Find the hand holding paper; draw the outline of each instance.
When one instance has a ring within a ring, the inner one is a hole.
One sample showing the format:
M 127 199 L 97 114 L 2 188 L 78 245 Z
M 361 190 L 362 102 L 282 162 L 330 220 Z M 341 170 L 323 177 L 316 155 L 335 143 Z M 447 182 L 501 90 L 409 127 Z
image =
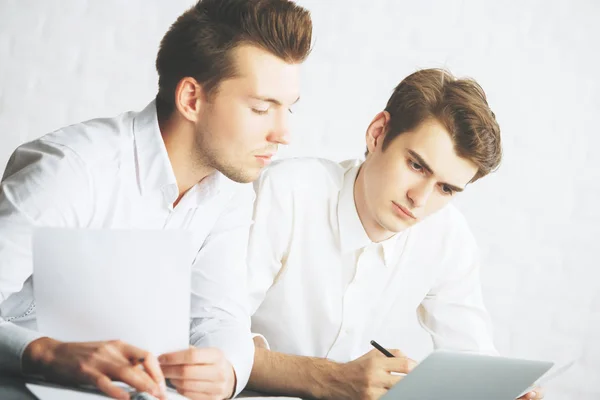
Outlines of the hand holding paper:
M 51 381 L 72 385 L 81 384 L 88 384 L 92 385 L 113 398 L 129 400 L 129 393 L 123 389 L 113 384 L 112 379 L 129 385 L 137 390 L 150 393 L 159 398 L 164 399 L 166 386 L 163 375 L 157 360 L 153 355 L 143 350 L 119 341 L 78 343 L 64 343 L 48 338 L 42 338 L 35 341 L 28 346 L 23 356 L 24 372 L 33 375 L 40 375 Z M 139 368 L 138 363 L 143 367 Z
M 181 394 L 192 399 L 199 398 L 229 398 L 233 396 L 236 385 L 236 376 L 233 368 L 220 350 L 213 348 L 201 348 L 191 347 L 187 350 L 161 355 L 159 359 L 164 375 Z
M 43 228 L 34 234 L 34 291 L 36 299 L 38 330 L 54 339 L 44 338 L 33 341 L 25 352 L 24 363 L 31 374 L 40 375 L 52 381 L 66 383 L 92 384 L 112 397 L 129 399 L 128 393 L 115 386 L 111 380 L 124 382 L 137 390 L 163 396 L 164 376 L 155 355 L 188 348 L 189 333 L 190 282 L 189 237 L 187 232 L 171 230 L 109 230 L 55 229 Z

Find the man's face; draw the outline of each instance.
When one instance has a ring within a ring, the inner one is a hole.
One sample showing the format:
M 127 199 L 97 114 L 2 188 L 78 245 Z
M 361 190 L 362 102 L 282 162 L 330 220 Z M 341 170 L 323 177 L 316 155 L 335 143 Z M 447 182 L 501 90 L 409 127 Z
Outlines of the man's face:
M 290 107 L 299 99 L 299 65 L 288 63 L 266 51 L 250 45 L 244 45 L 233 50 L 233 60 L 237 73 L 234 78 L 222 81 L 212 99 L 204 107 L 196 129 L 196 148 L 199 157 L 231 179 L 238 182 L 250 182 L 256 179 L 263 168 L 271 162 L 271 158 L 276 152 L 279 144 L 287 144 L 289 140 L 289 123 Z
M 457 192 L 462 190 L 478 171 L 475 164 L 458 156 L 455 152 L 453 143 L 447 130 L 436 120 L 431 119 L 424 122 L 412 131 L 399 134 L 382 152 L 383 134 L 373 140 L 369 155 L 362 167 L 364 194 L 364 200 L 369 218 L 373 226 L 381 233 L 385 232 L 394 233 L 399 232 L 421 221 L 447 204 Z

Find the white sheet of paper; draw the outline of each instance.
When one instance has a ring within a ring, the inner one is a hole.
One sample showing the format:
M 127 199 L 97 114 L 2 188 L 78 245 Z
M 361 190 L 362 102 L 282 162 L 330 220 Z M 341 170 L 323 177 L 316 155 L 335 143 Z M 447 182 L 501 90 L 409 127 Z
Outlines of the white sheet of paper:
M 76 391 L 77 390 L 64 389 L 53 387 L 29 383 L 25 386 L 40 400 L 106 400 L 107 397 L 99 394 Z
M 110 397 L 101 394 L 91 393 L 64 388 L 28 383 L 25 386 L 40 400 L 105 400 Z M 173 391 L 169 391 L 166 397 L 170 400 L 187 400 L 187 398 Z
M 187 348 L 189 343 L 190 290 L 192 255 L 190 233 L 180 230 L 98 230 L 55 228 L 42 228 L 34 231 L 33 244 L 34 289 L 38 330 L 44 334 L 62 341 L 98 341 L 118 339 L 158 355 Z

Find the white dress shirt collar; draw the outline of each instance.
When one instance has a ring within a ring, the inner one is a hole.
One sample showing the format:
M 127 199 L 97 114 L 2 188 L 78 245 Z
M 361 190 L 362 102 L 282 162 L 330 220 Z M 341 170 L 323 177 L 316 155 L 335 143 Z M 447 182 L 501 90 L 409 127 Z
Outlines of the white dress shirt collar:
M 134 139 L 136 164 L 138 175 L 138 184 L 142 193 L 148 190 L 157 189 L 162 190 L 165 194 L 165 198 L 174 196 L 169 189 L 173 184 L 177 187 L 176 178 L 169 160 L 168 154 L 159 128 L 155 101 L 152 101 L 138 114 L 133 118 L 133 135 Z
M 375 243 L 371 241 L 363 226 L 357 211 L 354 196 L 354 186 L 361 164 L 356 164 L 354 167 L 347 170 L 344 176 L 342 187 L 340 191 L 338 203 L 338 217 L 340 244 L 341 249 L 344 253 L 361 249 L 370 246 L 376 246 L 378 250 L 383 253 L 384 263 L 386 267 L 393 263 L 394 252 L 398 239 L 401 235 L 397 234 L 379 243 Z

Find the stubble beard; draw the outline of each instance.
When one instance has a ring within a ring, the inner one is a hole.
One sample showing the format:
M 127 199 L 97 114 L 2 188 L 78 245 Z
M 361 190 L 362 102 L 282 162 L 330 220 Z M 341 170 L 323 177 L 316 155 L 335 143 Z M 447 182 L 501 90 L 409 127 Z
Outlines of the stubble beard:
M 199 128 L 195 136 L 195 140 L 194 153 L 192 159 L 194 163 L 194 168 L 205 168 L 207 167 L 218 171 L 231 180 L 240 183 L 248 183 L 254 181 L 257 177 L 253 171 L 244 168 L 241 163 L 237 165 L 230 161 L 224 160 L 222 156 L 219 155 L 219 151 L 209 146 L 206 140 L 202 140 L 207 136 Z

